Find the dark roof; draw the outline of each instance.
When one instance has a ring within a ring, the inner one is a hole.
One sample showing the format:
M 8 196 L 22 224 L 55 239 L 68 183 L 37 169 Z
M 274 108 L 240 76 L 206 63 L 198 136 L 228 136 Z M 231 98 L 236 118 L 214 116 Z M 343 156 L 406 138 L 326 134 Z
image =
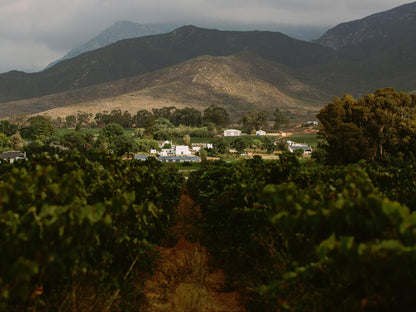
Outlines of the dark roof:
M 147 155 L 137 155 L 133 157 L 135 158 L 133 159 L 144 160 L 145 160 L 151 156 Z
M 201 159 L 200 157 L 196 156 L 161 156 L 157 158 L 160 161 L 187 161 L 191 162 L 200 161 Z
M 20 157 L 25 157 L 25 154 L 19 151 L 8 151 L 0 154 L 0 158 L 7 159 L 15 158 Z
M 308 150 L 312 150 L 312 147 L 308 145 L 304 145 L 299 144 L 290 146 L 293 150 L 298 149 Z

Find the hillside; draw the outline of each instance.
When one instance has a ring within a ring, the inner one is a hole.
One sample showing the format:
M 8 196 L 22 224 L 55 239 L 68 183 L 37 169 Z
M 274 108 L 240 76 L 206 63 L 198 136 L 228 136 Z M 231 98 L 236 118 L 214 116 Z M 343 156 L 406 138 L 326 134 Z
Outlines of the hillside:
M 260 31 L 238 32 L 203 29 L 191 26 L 185 26 L 170 33 L 152 36 L 123 40 L 104 48 L 85 53 L 77 57 L 61 62 L 46 70 L 38 73 L 28 74 L 21 72 L 11 72 L 0 75 L 0 102 L 41 96 L 75 89 L 143 74 L 174 65 L 201 55 L 224 56 L 244 51 L 254 52 L 266 59 L 278 62 L 286 66 L 299 67 L 325 62 L 333 56 L 330 49 L 314 44 L 293 39 L 280 33 Z
M 371 42 L 372 46 L 382 47 L 398 43 L 404 38 L 415 35 L 416 29 L 416 2 L 403 5 L 384 12 L 379 13 L 357 20 L 340 24 L 329 30 L 319 38 L 316 42 L 324 46 L 337 50 L 347 47 Z
M 246 111 L 252 109 L 265 109 L 271 112 L 277 107 L 286 112 L 298 117 L 311 118 L 330 97 L 323 93 L 304 84 L 291 76 L 289 68 L 274 62 L 268 61 L 248 52 L 224 57 L 203 56 L 151 73 L 93 86 L 38 98 L 0 104 L 1 117 L 10 116 L 19 112 L 34 113 L 44 112 L 55 117 L 69 115 L 81 110 L 93 113 L 105 110 L 110 111 L 115 108 L 119 108 L 133 112 L 142 109 L 172 105 L 178 107 L 190 106 L 201 110 L 212 104 L 220 105 L 227 108 L 233 118 L 238 118 Z

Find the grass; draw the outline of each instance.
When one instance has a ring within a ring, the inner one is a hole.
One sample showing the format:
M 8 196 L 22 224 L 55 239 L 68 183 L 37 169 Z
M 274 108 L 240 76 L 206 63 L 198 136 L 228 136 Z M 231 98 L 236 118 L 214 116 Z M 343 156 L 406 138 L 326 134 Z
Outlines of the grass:
M 297 143 L 304 143 L 309 145 L 313 148 L 316 148 L 318 144 L 317 134 L 315 133 L 300 133 L 298 134 L 293 134 L 287 137 L 288 139 L 293 141 Z

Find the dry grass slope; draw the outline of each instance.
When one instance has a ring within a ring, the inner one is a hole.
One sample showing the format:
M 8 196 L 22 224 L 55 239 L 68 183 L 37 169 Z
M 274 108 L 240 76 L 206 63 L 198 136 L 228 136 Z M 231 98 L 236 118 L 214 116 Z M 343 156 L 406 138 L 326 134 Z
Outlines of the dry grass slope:
M 237 119 L 245 112 L 252 109 L 264 109 L 272 112 L 277 107 L 296 116 L 314 116 L 317 112 L 327 101 L 327 96 L 294 78 L 288 69 L 282 65 L 263 59 L 247 52 L 235 55 L 223 57 L 204 56 L 193 59 L 171 67 L 148 74 L 90 87 L 38 98 L 0 104 L 1 117 L 9 116 L 18 112 L 37 113 L 43 113 L 55 117 L 62 117 L 82 111 L 94 114 L 101 111 L 110 111 L 116 108 L 129 111 L 133 113 L 141 109 L 148 109 L 166 106 L 175 106 L 179 108 L 187 106 L 202 110 L 212 104 L 220 105 L 228 109 L 232 117 Z

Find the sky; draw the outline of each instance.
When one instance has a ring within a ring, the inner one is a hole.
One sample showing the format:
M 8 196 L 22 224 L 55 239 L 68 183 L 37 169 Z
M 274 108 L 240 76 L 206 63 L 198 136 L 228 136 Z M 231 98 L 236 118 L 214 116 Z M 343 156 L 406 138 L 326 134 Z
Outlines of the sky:
M 140 23 L 167 22 L 198 25 L 211 25 L 214 29 L 216 23 L 238 23 L 259 24 L 263 23 L 274 24 L 311 25 L 332 27 L 340 23 L 355 20 L 411 2 L 404 0 L 151 0 L 0 0 L 0 73 L 12 70 L 20 70 L 31 72 L 42 70 L 49 63 L 62 57 L 71 49 L 78 46 L 94 37 L 117 21 L 126 20 Z

